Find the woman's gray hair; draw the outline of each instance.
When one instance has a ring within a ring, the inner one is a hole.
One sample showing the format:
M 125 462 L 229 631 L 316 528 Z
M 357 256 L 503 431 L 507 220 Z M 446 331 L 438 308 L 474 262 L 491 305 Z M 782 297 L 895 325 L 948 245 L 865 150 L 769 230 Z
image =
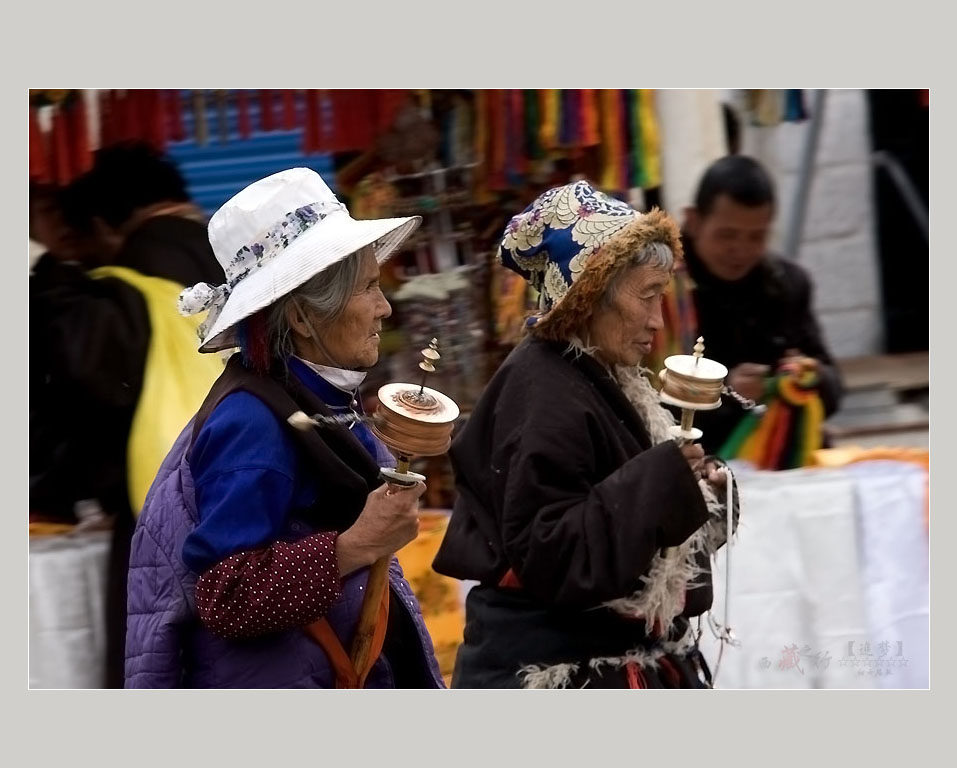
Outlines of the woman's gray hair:
M 626 265 L 617 271 L 607 285 L 601 299 L 601 305 L 610 306 L 614 303 L 624 277 L 632 268 L 643 266 L 670 271 L 674 265 L 674 256 L 670 247 L 664 242 L 656 241 L 643 246 L 628 258 Z
M 285 360 L 295 353 L 288 316 L 288 306 L 296 300 L 303 309 L 309 309 L 314 313 L 319 331 L 335 322 L 342 313 L 355 292 L 360 273 L 362 249 L 327 268 L 285 296 L 276 301 L 267 312 L 267 336 L 275 360 Z

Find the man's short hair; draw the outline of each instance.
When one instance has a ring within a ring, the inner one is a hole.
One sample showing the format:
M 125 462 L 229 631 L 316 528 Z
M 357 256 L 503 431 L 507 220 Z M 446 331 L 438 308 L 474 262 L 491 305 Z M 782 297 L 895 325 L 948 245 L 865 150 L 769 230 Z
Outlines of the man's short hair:
M 756 207 L 768 204 L 775 206 L 775 197 L 773 183 L 767 171 L 753 158 L 740 155 L 730 155 L 715 161 L 705 172 L 699 184 L 695 198 L 695 207 L 700 215 L 707 216 L 713 208 L 716 200 L 720 195 L 726 195 L 741 206 Z
M 90 195 L 89 203 L 93 213 L 111 226 L 118 227 L 128 220 L 137 209 L 162 202 L 185 202 L 189 200 L 185 181 L 174 163 L 145 142 L 124 142 L 100 149 L 95 153 L 93 168 L 85 174 L 80 186 L 84 187 L 85 194 Z

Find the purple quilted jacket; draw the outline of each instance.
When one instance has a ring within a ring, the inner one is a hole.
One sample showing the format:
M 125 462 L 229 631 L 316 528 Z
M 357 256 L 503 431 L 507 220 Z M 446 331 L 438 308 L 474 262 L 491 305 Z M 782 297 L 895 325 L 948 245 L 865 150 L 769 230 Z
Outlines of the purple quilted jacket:
M 133 537 L 128 586 L 128 615 L 125 671 L 127 688 L 334 688 L 336 677 L 323 649 L 302 630 L 297 629 L 243 640 L 226 640 L 213 635 L 199 622 L 194 601 L 196 575 L 185 566 L 180 556 L 185 538 L 198 523 L 193 481 L 188 462 L 193 422 L 183 430 L 161 467 L 148 496 Z M 399 605 L 418 640 L 411 652 L 423 674 L 424 685 L 445 688 L 418 602 L 394 557 L 390 569 L 393 612 Z M 326 617 L 345 648 L 349 648 L 362 602 L 369 569 L 362 569 L 343 579 L 341 596 Z M 393 670 L 383 654 L 375 664 L 366 681 L 367 688 L 395 688 Z M 302 523 L 292 522 L 291 530 L 302 537 L 313 532 Z

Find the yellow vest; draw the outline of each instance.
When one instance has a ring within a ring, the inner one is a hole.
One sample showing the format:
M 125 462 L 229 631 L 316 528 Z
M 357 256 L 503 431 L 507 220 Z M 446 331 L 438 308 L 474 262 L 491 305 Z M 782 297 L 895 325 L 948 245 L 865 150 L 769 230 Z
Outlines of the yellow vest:
M 151 330 L 141 390 L 131 427 L 127 450 L 127 474 L 129 498 L 134 517 L 139 515 L 149 489 L 161 464 L 182 430 L 200 407 L 212 385 L 225 368 L 219 355 L 198 353 L 197 329 L 201 318 L 180 316 L 176 308 L 177 300 L 184 286 L 162 278 L 146 276 L 132 269 L 121 267 L 101 267 L 89 273 L 95 278 L 111 277 L 119 279 L 137 289 L 145 299 Z

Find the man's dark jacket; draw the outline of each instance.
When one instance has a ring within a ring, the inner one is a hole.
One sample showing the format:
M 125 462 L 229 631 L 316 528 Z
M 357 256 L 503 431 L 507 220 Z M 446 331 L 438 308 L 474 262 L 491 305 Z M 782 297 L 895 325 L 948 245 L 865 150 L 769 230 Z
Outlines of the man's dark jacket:
M 807 272 L 796 263 L 771 255 L 766 256 L 747 276 L 736 282 L 723 281 L 712 275 L 695 252 L 690 237 L 684 236 L 683 241 L 688 272 L 695 284 L 694 299 L 698 322 L 698 334 L 704 337 L 707 357 L 723 364 L 730 370 L 744 362 L 770 365 L 772 370 L 790 348 L 819 361 L 819 391 L 827 417 L 837 410 L 842 393 L 840 377 L 831 355 L 827 349 L 812 311 L 812 286 Z M 695 413 L 695 423 L 704 433 L 701 443 L 707 453 L 716 453 L 745 413 L 735 400 L 725 396 L 723 406 L 716 411 Z

